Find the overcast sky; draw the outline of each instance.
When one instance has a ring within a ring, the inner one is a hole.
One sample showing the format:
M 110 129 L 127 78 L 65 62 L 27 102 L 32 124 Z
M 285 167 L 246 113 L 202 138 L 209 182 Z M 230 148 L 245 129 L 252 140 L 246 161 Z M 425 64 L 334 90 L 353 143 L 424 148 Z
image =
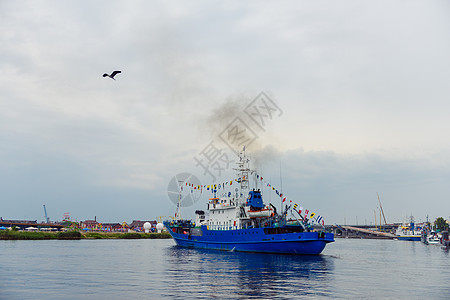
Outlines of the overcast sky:
M 388 222 L 402 222 L 412 214 L 417 221 L 450 216 L 450 17 L 450 4 L 446 1 L 73 1 L 0 1 L 0 216 L 6 219 L 44 220 L 43 203 L 52 221 L 60 220 L 67 211 L 75 221 L 96 218 L 102 222 L 146 220 L 174 214 L 175 207 L 167 192 L 170 179 L 183 172 L 195 175 L 203 185 L 214 181 L 196 162 L 211 142 L 231 160 L 237 158 L 223 140 L 225 129 L 237 119 L 244 122 L 255 138 L 248 151 L 256 160 L 257 171 L 293 201 L 323 216 L 326 223 L 373 224 L 379 193 Z M 261 129 L 245 112 L 262 93 L 277 108 Z M 192 217 L 191 211 L 205 208 L 209 194 L 204 193 L 194 205 L 185 209 L 184 216 Z M 235 178 L 230 166 L 214 180 L 220 182 Z M 263 196 L 279 206 L 281 201 L 268 189 Z M 116 70 L 123 70 L 114 80 L 101 75 Z

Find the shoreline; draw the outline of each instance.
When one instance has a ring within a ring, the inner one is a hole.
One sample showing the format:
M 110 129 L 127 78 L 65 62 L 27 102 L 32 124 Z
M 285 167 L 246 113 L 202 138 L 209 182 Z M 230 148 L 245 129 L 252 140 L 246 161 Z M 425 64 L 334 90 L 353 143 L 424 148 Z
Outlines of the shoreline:
M 0 240 L 70 240 L 93 239 L 171 239 L 170 234 L 166 232 L 158 233 L 151 233 L 129 232 L 85 232 L 75 231 L 61 232 L 39 232 L 11 231 L 0 231 Z

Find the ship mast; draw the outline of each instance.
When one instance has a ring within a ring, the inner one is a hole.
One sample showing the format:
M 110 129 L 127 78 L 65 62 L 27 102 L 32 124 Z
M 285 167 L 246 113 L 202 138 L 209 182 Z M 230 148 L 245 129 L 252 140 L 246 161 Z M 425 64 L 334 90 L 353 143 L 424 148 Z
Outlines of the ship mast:
M 280 192 L 282 196 L 283 187 L 282 184 L 282 180 L 281 165 L 281 159 L 280 162 L 280 185 L 281 190 Z M 280 202 L 281 210 L 282 212 L 283 210 L 283 204 L 282 197 L 280 197 L 281 203 Z
M 249 160 L 245 155 L 245 146 L 242 151 L 239 154 L 239 161 L 237 164 L 238 167 L 234 169 L 237 171 L 237 176 L 239 176 L 240 186 L 240 192 L 239 199 L 243 199 L 244 191 L 249 191 L 249 178 L 248 176 L 250 171 L 249 166 Z
M 179 191 L 179 195 L 177 205 L 175 216 L 175 220 L 181 220 L 181 202 L 182 190 L 183 188 L 182 183 L 185 181 L 178 181 L 179 184 L 178 185 L 180 190 Z

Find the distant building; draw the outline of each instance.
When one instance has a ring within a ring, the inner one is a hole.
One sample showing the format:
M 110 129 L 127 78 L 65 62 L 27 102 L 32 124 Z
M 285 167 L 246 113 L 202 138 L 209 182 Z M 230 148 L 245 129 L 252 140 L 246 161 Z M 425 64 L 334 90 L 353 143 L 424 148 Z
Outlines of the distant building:
M 144 231 L 143 225 L 147 222 L 149 222 L 152 226 L 152 228 L 155 228 L 157 223 L 156 221 L 147 221 L 133 220 L 133 221 L 129 226 L 129 228 L 135 231 Z
M 108 231 L 119 231 L 123 230 L 123 228 L 122 224 L 118 223 L 102 223 L 102 229 Z
M 95 220 L 89 220 L 81 221 L 80 224 L 80 228 L 85 229 L 85 228 L 93 230 L 98 228 L 99 227 L 99 223 L 96 220 L 96 215 L 94 219 Z
M 44 227 L 49 228 L 54 228 L 58 230 L 59 230 L 64 227 L 63 226 L 59 224 L 50 224 L 38 223 L 37 220 L 6 220 L 0 217 L 0 226 L 8 227 L 12 227 L 14 226 L 21 230 L 23 230 L 29 227 L 44 228 Z
M 4 220 L 4 219 L 0 217 L 0 222 L 5 223 L 13 223 L 30 224 L 36 224 L 38 223 L 37 220 Z
M 130 229 L 136 231 L 144 231 L 143 227 L 144 223 L 149 222 L 152 226 L 152 228 L 155 228 L 157 223 L 156 221 L 146 221 L 134 220 L 130 225 L 125 222 L 121 223 L 113 222 L 115 223 L 101 223 L 96 221 L 96 216 L 94 220 L 87 220 L 79 222 L 81 230 L 82 229 L 99 230 L 115 232 L 113 231 L 127 231 Z

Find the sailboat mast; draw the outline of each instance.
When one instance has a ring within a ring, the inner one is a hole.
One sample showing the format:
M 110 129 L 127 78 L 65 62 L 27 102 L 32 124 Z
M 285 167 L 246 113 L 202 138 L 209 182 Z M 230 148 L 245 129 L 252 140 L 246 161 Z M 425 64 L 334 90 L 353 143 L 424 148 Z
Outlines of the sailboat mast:
M 386 226 L 387 224 L 386 219 L 384 213 L 380 199 L 379 194 L 378 196 L 378 192 L 377 191 L 377 195 L 381 211 L 381 213 L 382 213 L 385 224 Z M 380 219 L 380 225 L 381 223 L 381 217 Z
M 375 228 L 377 231 L 377 224 L 376 211 L 374 210 L 375 224 Z

